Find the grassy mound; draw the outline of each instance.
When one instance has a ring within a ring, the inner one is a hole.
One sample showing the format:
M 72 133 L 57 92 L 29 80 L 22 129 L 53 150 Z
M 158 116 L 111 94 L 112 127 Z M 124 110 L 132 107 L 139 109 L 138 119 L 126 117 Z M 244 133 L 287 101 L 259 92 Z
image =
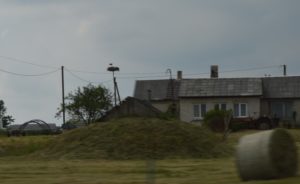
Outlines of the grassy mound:
M 167 121 L 156 119 L 132 118 L 125 118 L 106 123 L 101 123 L 68 132 L 60 136 L 51 143 L 39 154 L 45 156 L 65 158 L 84 158 L 123 159 L 144 159 L 153 158 L 157 159 L 168 158 L 209 158 L 222 156 L 228 152 L 227 147 L 219 142 L 221 140 L 208 130 L 204 128 L 186 123 L 181 122 Z

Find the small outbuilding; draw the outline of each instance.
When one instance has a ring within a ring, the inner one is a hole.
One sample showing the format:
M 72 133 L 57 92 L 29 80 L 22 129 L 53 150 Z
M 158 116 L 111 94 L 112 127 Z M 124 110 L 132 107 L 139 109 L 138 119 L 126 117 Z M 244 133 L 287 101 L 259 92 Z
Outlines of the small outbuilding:
M 148 101 L 142 100 L 135 98 L 131 97 L 127 97 L 124 101 L 122 101 L 120 105 L 116 106 L 106 113 L 106 115 L 101 118 L 101 121 L 106 121 L 112 119 L 129 116 L 151 117 L 158 117 L 162 115 L 162 112 L 151 105 Z

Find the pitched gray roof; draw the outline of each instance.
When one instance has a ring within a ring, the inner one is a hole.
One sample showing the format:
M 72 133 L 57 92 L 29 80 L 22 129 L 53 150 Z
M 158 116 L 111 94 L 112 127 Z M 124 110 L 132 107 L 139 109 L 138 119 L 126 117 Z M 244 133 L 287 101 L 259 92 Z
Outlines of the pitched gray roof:
M 218 78 L 214 79 L 187 79 L 181 81 L 181 87 L 179 93 L 179 97 L 221 97 L 244 96 L 262 96 L 262 84 L 261 79 L 257 78 Z
M 178 92 L 180 83 L 176 80 L 139 80 L 141 81 L 136 81 L 134 95 L 135 98 L 143 100 L 148 100 L 148 94 L 149 94 L 148 90 L 151 90 L 151 100 L 171 100 L 174 95 L 175 100 L 176 99 L 178 98 Z M 173 91 L 172 88 L 172 84 L 173 86 Z
M 262 79 L 263 83 L 263 87 L 264 97 L 267 98 L 300 98 L 300 76 L 296 76 L 292 77 L 274 77 L 264 78 Z
M 223 97 L 246 96 L 261 96 L 264 98 L 300 98 L 300 76 L 295 76 L 293 77 L 278 77 L 256 78 L 222 78 L 210 79 L 212 78 L 204 79 L 193 79 L 173 80 L 174 84 L 174 95 L 176 100 L 179 97 Z M 171 86 L 170 80 L 146 80 L 142 81 L 136 81 L 136 85 L 135 90 L 134 97 L 144 100 L 148 100 L 148 92 L 149 88 L 152 92 L 151 93 L 152 100 L 168 100 L 172 99 Z

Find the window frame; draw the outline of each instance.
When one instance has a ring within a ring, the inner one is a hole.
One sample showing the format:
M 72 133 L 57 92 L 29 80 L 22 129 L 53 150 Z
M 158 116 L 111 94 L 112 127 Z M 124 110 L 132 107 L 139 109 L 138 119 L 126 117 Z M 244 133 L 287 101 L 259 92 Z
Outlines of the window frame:
M 214 109 L 217 110 L 222 110 L 226 111 L 228 108 L 228 107 L 227 103 L 217 103 L 214 105 Z M 223 104 L 225 107 L 225 109 L 222 109 Z
M 234 111 L 233 113 L 234 117 L 239 118 L 244 118 L 249 117 L 248 108 L 248 103 L 234 103 L 233 106 L 233 111 Z M 243 110 L 242 109 L 243 105 L 245 109 L 244 110 L 243 116 L 242 114 Z M 236 109 L 236 106 L 238 108 Z M 238 110 L 239 111 L 235 111 L 237 110 Z
M 200 104 L 193 104 L 193 120 L 202 120 L 207 112 L 207 104 L 203 103 L 198 103 Z M 195 111 L 197 108 L 198 112 Z M 198 116 L 195 115 L 197 114 Z

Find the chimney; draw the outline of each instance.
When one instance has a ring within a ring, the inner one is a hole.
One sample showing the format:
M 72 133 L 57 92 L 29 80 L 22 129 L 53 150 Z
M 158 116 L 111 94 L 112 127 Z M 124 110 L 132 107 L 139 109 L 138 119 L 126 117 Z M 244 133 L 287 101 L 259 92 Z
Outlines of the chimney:
M 177 71 L 177 80 L 182 80 L 182 71 Z
M 218 78 L 218 65 L 212 65 L 211 68 L 211 78 Z

